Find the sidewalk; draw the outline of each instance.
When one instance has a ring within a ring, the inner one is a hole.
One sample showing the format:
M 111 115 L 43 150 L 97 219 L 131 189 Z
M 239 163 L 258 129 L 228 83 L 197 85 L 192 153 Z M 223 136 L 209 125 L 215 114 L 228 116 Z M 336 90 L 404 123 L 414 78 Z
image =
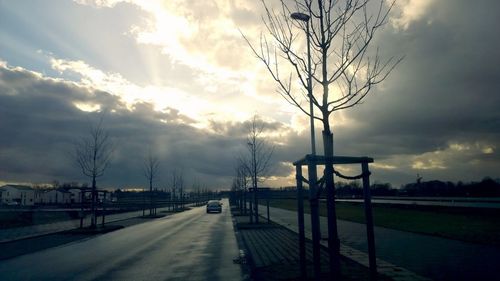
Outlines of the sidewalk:
M 299 253 L 298 246 L 298 235 L 286 228 L 275 223 L 266 224 L 268 223 L 250 224 L 248 216 L 238 216 L 233 213 L 233 218 L 236 223 L 237 234 L 241 239 L 247 251 L 250 265 L 252 269 L 252 276 L 253 280 L 262 281 L 278 280 L 282 281 L 301 280 L 300 275 Z M 340 261 L 341 275 L 341 280 L 369 280 L 369 269 L 342 256 Z M 330 280 L 328 273 L 328 254 L 326 248 L 321 248 L 322 271 L 321 280 Z M 308 280 L 312 280 L 312 245 L 310 241 L 306 241 L 307 274 Z M 379 274 L 377 280 L 382 281 L 388 281 L 392 279 Z
M 12 228 L 0 229 L 0 243 L 9 242 L 17 240 L 40 236 L 59 232 L 79 228 L 80 224 L 80 219 L 72 219 L 74 220 L 69 220 L 51 223 Z M 142 216 L 143 210 L 129 212 L 116 214 L 106 215 L 105 220 L 105 224 L 128 219 L 136 217 Z M 83 223 L 84 227 L 90 225 L 90 216 L 86 216 Z M 167 210 L 167 208 L 158 208 L 158 213 Z M 98 224 L 100 224 L 102 217 L 98 217 Z
M 255 263 L 257 268 L 260 266 L 266 266 L 266 264 L 279 264 L 279 260 L 266 258 L 261 262 L 259 251 L 260 245 L 267 245 L 261 248 L 268 249 L 272 249 L 273 245 L 282 245 L 277 247 L 283 247 L 283 241 L 287 241 L 288 245 L 287 250 L 290 255 L 296 257 L 296 266 L 298 269 L 298 231 L 296 223 L 296 213 L 294 212 L 280 209 L 272 208 L 271 221 L 293 234 L 295 238 L 290 240 L 282 239 L 275 240 L 275 237 L 280 237 L 282 233 L 279 235 L 267 229 L 254 229 L 251 231 L 240 230 L 244 239 L 248 236 L 245 243 L 248 247 L 252 257 L 257 256 Z M 377 258 L 377 272 L 385 278 L 380 280 L 408 281 L 412 280 L 417 281 L 430 280 L 406 269 Z M 368 254 L 345 245 L 341 244 L 340 253 L 343 257 L 352 261 L 363 268 L 368 272 Z M 369 280 L 367 276 L 359 278 L 356 274 L 356 270 L 352 272 L 348 270 L 348 277 L 354 277 L 354 280 Z M 326 252 L 328 245 L 327 241 L 322 240 L 321 243 L 324 247 L 322 255 L 322 260 L 328 260 Z M 306 215 L 306 238 L 310 240 L 312 236 L 308 224 Z M 247 217 L 234 216 L 236 220 L 248 220 Z M 312 258 L 311 250 L 307 250 L 308 260 Z M 271 242 L 262 241 L 262 240 L 270 239 Z M 266 250 L 262 250 L 266 257 Z M 344 263 L 341 267 L 347 267 Z M 288 280 L 286 279 L 275 279 L 278 280 Z M 260 241 L 262 242 L 250 242 L 252 241 Z M 257 254 L 252 254 L 252 252 L 257 252 Z M 276 212 L 277 209 L 281 212 Z

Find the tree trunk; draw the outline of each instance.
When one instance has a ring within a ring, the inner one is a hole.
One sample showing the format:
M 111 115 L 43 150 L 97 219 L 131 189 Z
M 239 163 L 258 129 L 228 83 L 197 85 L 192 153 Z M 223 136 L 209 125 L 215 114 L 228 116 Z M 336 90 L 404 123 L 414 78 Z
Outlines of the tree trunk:
M 152 185 L 152 179 L 151 177 L 149 181 L 150 189 L 150 213 L 149 211 L 150 216 L 153 215 L 153 200 Z
M 331 276 L 339 276 L 339 254 L 340 242 L 338 236 L 335 205 L 335 190 L 333 172 L 333 134 L 328 131 L 323 131 L 323 136 L 324 150 L 326 159 L 325 168 L 325 184 L 327 199 L 327 213 L 328 235 L 328 244 L 330 267 Z
M 317 164 L 313 155 L 312 159 L 309 159 L 308 168 L 309 192 L 310 211 L 311 221 L 311 227 L 313 247 L 313 268 L 315 280 L 320 280 L 321 272 L 320 244 L 321 236 L 319 216 L 319 200 L 318 196 L 317 173 Z
M 322 133 L 323 137 L 324 155 L 326 159 L 325 168 L 325 186 L 327 194 L 327 215 L 328 235 L 329 269 L 332 279 L 337 279 L 340 273 L 339 262 L 339 251 L 340 245 L 337 228 L 335 204 L 335 191 L 333 173 L 333 163 L 332 163 L 334 154 L 333 139 L 333 135 L 330 129 L 328 105 L 329 92 L 328 71 L 328 52 L 327 47 L 321 49 L 322 61 L 322 83 L 323 91 L 322 112 L 324 129 Z M 319 13 L 320 19 L 321 41 L 322 45 L 326 47 L 325 29 L 322 1 L 318 0 Z
M 91 202 L 91 228 L 95 228 L 96 226 L 96 198 L 96 176 L 94 175 L 92 179 L 92 183 Z
M 247 213 L 247 192 L 246 187 L 243 192 L 243 214 L 246 215 Z

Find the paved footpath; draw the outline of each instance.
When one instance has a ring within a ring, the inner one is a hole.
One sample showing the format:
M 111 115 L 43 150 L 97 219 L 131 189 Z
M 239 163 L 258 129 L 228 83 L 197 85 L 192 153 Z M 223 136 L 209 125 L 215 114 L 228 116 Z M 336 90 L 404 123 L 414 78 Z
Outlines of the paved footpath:
M 396 272 L 400 269 L 410 272 L 436 280 L 453 280 L 457 281 L 466 280 L 500 280 L 498 269 L 500 265 L 500 247 L 489 245 L 483 245 L 458 241 L 449 239 L 401 231 L 380 227 L 375 227 L 376 252 L 379 271 L 389 270 L 392 264 L 397 264 Z M 343 255 L 350 253 L 355 258 L 359 257 L 360 261 L 368 263 L 366 256 L 367 249 L 366 240 L 366 228 L 364 224 L 350 222 L 337 219 L 340 241 L 341 239 Z M 293 231 L 298 232 L 297 212 L 276 208 L 270 208 L 270 216 L 273 221 L 285 226 Z M 326 217 L 320 217 L 322 237 L 327 238 Z M 306 236 L 311 239 L 310 224 L 310 215 L 305 213 Z M 263 205 L 260 210 L 266 210 Z M 326 246 L 326 241 L 322 241 Z
M 0 243 L 12 241 L 59 232 L 74 229 L 80 227 L 80 219 L 72 219 L 74 220 L 69 220 L 51 223 L 3 229 L 0 229 Z M 106 215 L 105 219 L 105 223 L 114 222 L 132 218 L 142 216 L 143 212 L 142 210 L 136 211 L 116 214 Z M 90 225 L 90 216 L 86 216 L 84 220 L 84 226 Z M 157 208 L 158 213 L 168 209 L 166 208 Z M 98 223 L 101 223 L 102 217 L 98 216 Z
M 299 250 L 297 246 L 299 242 L 298 234 L 276 223 L 268 223 L 250 224 L 248 216 L 239 216 L 237 211 L 233 213 L 233 219 L 236 223 L 236 236 L 241 238 L 241 245 L 248 251 L 248 255 L 242 255 L 249 258 L 253 280 L 267 280 L 271 281 L 284 280 L 299 280 L 301 275 L 299 257 Z M 368 268 L 346 257 L 341 257 L 340 262 L 341 280 L 357 280 L 362 281 L 370 279 L 370 273 Z M 331 280 L 328 273 L 328 254 L 326 248 L 321 248 L 321 260 L 322 266 L 320 280 Z M 306 239 L 306 264 L 309 278 L 311 279 L 313 275 L 313 268 L 312 245 L 311 241 Z M 376 277 L 378 281 L 392 281 L 394 280 L 380 274 Z M 414 279 L 402 279 L 408 281 Z

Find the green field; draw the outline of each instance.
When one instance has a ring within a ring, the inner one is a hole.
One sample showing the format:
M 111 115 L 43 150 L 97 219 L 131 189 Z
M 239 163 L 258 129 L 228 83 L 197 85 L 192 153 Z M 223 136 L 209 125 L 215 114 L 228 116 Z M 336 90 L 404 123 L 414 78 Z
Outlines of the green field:
M 459 240 L 478 243 L 500 245 L 500 215 L 498 211 L 479 211 L 471 212 L 463 209 L 443 208 L 418 208 L 414 206 L 404 207 L 374 204 L 373 208 L 374 224 L 378 226 L 412 232 L 439 236 Z M 336 202 L 336 209 L 338 219 L 362 223 L 364 223 L 364 210 L 362 204 L 358 204 L 342 202 Z M 275 199 L 270 202 L 271 206 L 292 210 L 296 210 L 296 200 L 288 199 Z M 326 216 L 326 203 L 320 204 L 320 216 Z M 305 212 L 309 214 L 309 205 L 307 200 L 304 201 Z

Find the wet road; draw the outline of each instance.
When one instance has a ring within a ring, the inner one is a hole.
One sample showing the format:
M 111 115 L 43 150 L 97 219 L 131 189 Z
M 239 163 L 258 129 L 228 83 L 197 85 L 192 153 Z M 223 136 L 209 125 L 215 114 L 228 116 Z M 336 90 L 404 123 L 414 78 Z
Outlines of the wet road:
M 437 237 L 401 231 L 380 227 L 375 227 L 375 240 L 377 257 L 389 262 L 403 267 L 423 276 L 439 281 L 500 280 L 498 269 L 500 265 L 500 247 L 470 243 Z M 339 236 L 342 243 L 358 250 L 367 252 L 366 231 L 366 225 L 342 220 L 337 220 Z M 291 211 L 275 208 L 270 208 L 270 218 L 274 221 L 297 231 L 297 213 Z M 322 237 L 327 237 L 326 217 L 320 217 Z M 305 220 L 306 236 L 311 237 L 310 226 L 310 214 L 305 214 Z
M 83 241 L 73 243 L 0 262 L 0 280 L 7 280 L 242 280 L 242 273 L 239 265 L 233 264 L 232 259 L 238 255 L 238 251 L 227 200 L 224 201 L 222 214 L 206 214 L 204 206 L 167 217 L 129 227 Z

